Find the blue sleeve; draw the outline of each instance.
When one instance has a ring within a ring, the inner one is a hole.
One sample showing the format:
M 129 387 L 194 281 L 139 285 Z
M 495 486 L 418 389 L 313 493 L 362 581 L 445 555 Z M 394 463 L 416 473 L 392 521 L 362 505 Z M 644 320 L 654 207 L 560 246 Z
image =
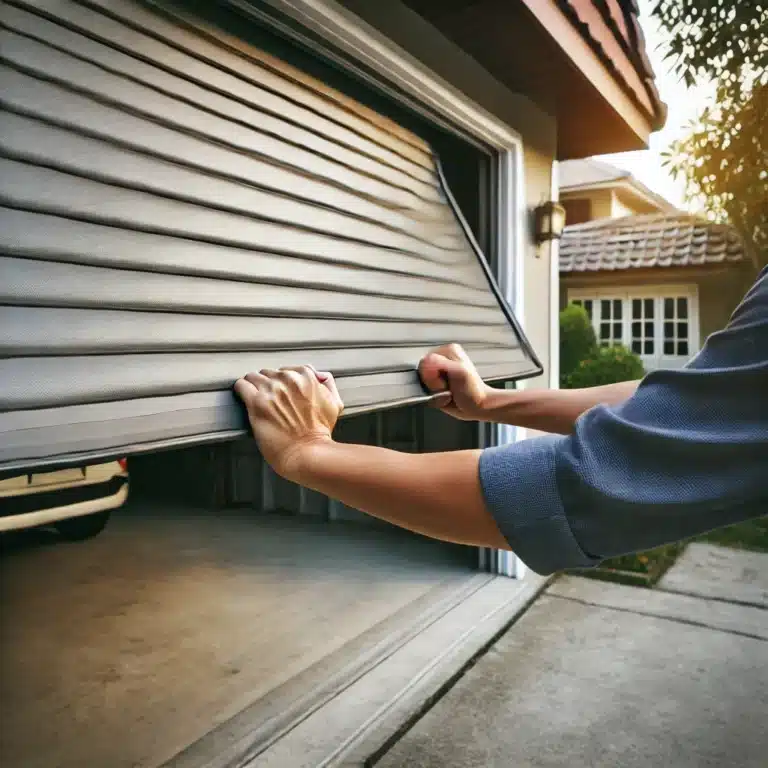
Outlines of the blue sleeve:
M 724 330 L 710 337 L 699 354 L 684 369 L 649 373 L 633 396 L 619 406 L 596 406 L 580 417 L 569 436 L 546 436 L 483 451 L 480 462 L 480 477 L 486 503 L 510 545 L 526 564 L 539 573 L 593 565 L 608 557 L 650 548 L 764 514 L 768 511 L 768 270 L 764 270 Z

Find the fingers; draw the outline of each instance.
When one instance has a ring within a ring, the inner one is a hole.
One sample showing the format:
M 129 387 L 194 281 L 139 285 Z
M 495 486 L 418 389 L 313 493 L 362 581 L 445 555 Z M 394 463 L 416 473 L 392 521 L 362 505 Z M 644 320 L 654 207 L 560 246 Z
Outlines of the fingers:
M 339 414 L 344 410 L 344 404 L 333 375 L 329 372 L 317 372 L 318 380 L 322 383 L 324 387 L 328 389 L 334 398 L 336 403 L 340 409 Z
M 469 362 L 469 357 L 461 345 L 454 343 L 443 345 L 431 351 L 450 360 L 465 362 Z
M 448 382 L 444 372 L 444 365 L 447 359 L 436 352 L 429 352 L 420 362 L 418 368 L 418 372 L 425 387 L 432 392 L 438 392 L 448 389 Z
M 449 407 L 453 401 L 452 394 L 448 391 L 443 391 L 435 394 L 428 403 L 431 407 L 442 409 Z
M 430 391 L 437 392 L 449 389 L 452 381 L 463 381 L 468 375 L 467 369 L 472 367 L 471 360 L 465 351 L 460 345 L 453 343 L 435 348 L 423 358 L 419 366 L 419 373 L 424 384 Z
M 425 386 L 432 392 L 439 392 L 451 389 L 455 386 L 460 386 L 466 383 L 471 374 L 465 362 L 453 360 L 434 352 L 424 357 L 419 366 L 419 373 Z
M 330 392 L 339 408 L 343 410 L 344 405 L 333 375 L 326 371 L 317 371 L 312 365 L 285 366 L 279 370 L 269 369 L 262 369 L 259 373 L 252 372 L 247 374 L 235 383 L 235 392 L 245 403 L 251 402 L 258 393 L 267 393 L 274 392 L 277 382 L 290 389 L 306 392 L 306 387 L 311 384 L 312 379 L 316 380 Z
M 237 395 L 242 401 L 247 403 L 248 400 L 254 396 L 258 391 L 255 385 L 247 378 L 255 374 L 247 374 L 246 376 L 239 379 L 235 382 L 234 390 Z
M 278 372 L 270 371 L 265 369 L 258 373 L 250 372 L 243 377 L 246 381 L 258 389 L 259 387 L 267 384 L 272 376 Z

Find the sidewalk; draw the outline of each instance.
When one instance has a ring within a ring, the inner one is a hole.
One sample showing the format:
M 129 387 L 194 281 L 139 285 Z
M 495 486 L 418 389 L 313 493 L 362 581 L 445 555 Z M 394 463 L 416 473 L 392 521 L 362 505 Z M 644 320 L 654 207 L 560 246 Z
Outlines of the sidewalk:
M 768 712 L 768 556 L 697 544 L 690 547 L 655 591 L 566 576 L 552 584 L 527 612 L 375 765 L 379 768 L 512 768 L 642 766 L 758 768 L 766 765 L 768 736 L 764 715 Z

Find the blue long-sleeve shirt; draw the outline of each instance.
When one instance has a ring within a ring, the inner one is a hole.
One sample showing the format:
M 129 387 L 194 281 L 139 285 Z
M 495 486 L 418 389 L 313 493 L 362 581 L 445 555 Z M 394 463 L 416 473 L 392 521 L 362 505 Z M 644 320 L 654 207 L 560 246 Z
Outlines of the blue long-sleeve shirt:
M 646 549 L 768 513 L 768 267 L 735 311 L 727 327 L 709 338 L 700 353 L 681 370 L 657 371 L 646 375 L 633 396 L 618 406 L 596 406 L 580 417 L 570 435 L 549 435 L 485 450 L 480 459 L 480 477 L 486 503 L 514 552 L 535 571 L 544 574 L 566 568 L 590 566 L 615 555 Z

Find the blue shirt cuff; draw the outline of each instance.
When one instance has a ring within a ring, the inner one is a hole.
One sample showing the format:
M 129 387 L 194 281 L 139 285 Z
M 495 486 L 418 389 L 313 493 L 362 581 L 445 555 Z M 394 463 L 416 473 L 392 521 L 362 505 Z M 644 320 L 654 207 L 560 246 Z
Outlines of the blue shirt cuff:
M 566 515 L 557 484 L 556 456 L 558 447 L 569 438 L 559 435 L 547 435 L 484 450 L 480 459 L 480 479 L 486 505 L 513 551 L 534 571 L 543 575 L 567 568 L 581 568 L 595 566 L 600 560 L 591 556 L 582 549 L 574 535 Z

